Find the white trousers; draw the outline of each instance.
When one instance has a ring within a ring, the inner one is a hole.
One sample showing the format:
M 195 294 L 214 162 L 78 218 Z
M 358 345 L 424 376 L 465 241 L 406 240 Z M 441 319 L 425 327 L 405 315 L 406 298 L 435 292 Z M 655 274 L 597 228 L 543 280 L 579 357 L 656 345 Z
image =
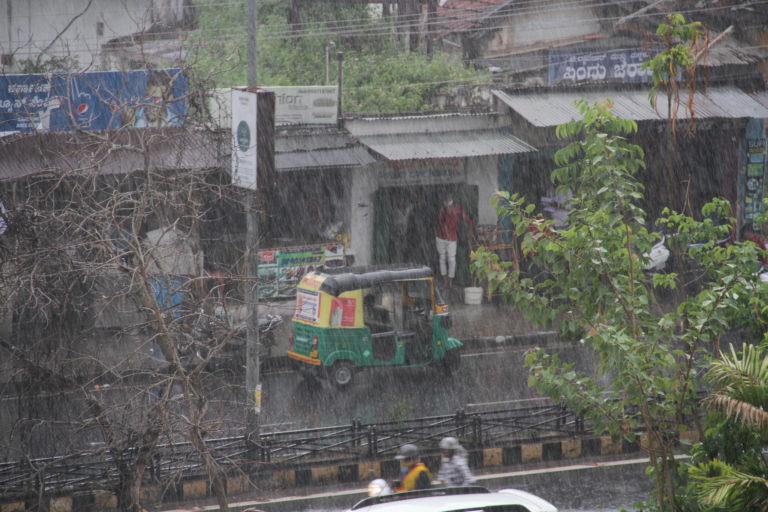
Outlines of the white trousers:
M 438 252 L 440 271 L 441 275 L 450 277 L 451 279 L 455 277 L 456 263 L 457 241 L 452 241 L 436 238 L 436 247 Z

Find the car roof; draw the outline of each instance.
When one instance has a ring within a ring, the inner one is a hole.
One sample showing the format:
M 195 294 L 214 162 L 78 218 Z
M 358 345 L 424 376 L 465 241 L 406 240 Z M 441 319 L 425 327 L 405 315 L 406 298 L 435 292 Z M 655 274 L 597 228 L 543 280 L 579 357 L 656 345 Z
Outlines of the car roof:
M 496 492 L 492 492 L 484 488 L 475 486 L 460 488 L 442 488 L 396 494 L 366 499 L 355 505 L 352 510 L 370 512 L 459 512 L 463 511 L 512 512 L 557 512 L 556 506 L 528 492 L 516 489 L 503 489 Z

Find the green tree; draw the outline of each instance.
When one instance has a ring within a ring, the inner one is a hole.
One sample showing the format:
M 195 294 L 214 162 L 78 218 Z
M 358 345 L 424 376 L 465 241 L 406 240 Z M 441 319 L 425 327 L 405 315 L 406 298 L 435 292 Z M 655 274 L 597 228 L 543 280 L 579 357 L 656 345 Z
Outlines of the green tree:
M 474 71 L 463 67 L 457 62 L 446 56 L 436 56 L 429 60 L 420 55 L 412 54 L 393 55 L 383 54 L 364 55 L 358 54 L 349 59 L 345 72 L 345 109 L 356 112 L 373 113 L 415 112 L 437 109 L 432 101 L 435 94 L 442 88 L 477 82 L 482 75 Z
M 704 510 L 768 511 L 768 466 L 762 452 L 768 443 L 768 356 L 763 348 L 744 343 L 739 353 L 732 345 L 729 352 L 713 362 L 705 377 L 716 386 L 707 400 L 715 412 L 711 417 L 715 427 L 708 431 L 703 443 L 693 451 L 693 462 L 687 466 L 691 493 Z
M 583 117 L 557 127 L 557 136 L 571 141 L 554 155 L 559 166 L 551 175 L 560 193 L 572 193 L 567 227 L 559 228 L 539 214 L 518 195 L 500 192 L 493 199 L 499 216 L 509 218 L 521 240 L 522 251 L 536 274 L 526 273 L 481 248 L 473 253 L 475 271 L 488 280 L 490 286 L 538 323 L 549 324 L 558 321 L 564 334 L 580 338 L 586 349 L 593 351 L 599 364 L 595 375 L 586 375 L 542 350 L 531 351 L 525 361 L 530 370 L 529 384 L 558 403 L 563 403 L 590 420 L 596 432 L 607 432 L 618 439 L 636 440 L 638 436 L 649 457 L 649 472 L 654 482 L 656 504 L 660 510 L 673 510 L 676 502 L 678 433 L 693 428 L 690 421 L 698 417 L 698 374 L 707 362 L 707 347 L 726 327 L 743 302 L 757 252 L 753 243 L 723 248 L 709 242 L 692 253 L 708 270 L 708 280 L 700 292 L 681 301 L 674 310 L 665 313 L 656 300 L 657 293 L 676 284 L 675 274 L 654 273 L 650 278 L 645 270 L 650 249 L 659 237 L 646 227 L 646 214 L 637 204 L 644 192 L 635 175 L 644 168 L 642 149 L 623 138 L 636 130 L 636 123 L 613 116 L 610 102 L 591 105 L 581 100 L 577 104 Z M 705 218 L 726 217 L 726 223 L 702 222 L 670 211 L 662 221 L 676 232 L 692 235 L 728 232 L 728 202 L 717 199 L 705 207 Z
M 302 24 L 297 28 L 289 24 L 288 2 L 262 2 L 259 8 L 257 76 L 259 83 L 265 85 L 325 85 L 327 73 L 330 82 L 336 84 L 338 69 L 335 50 L 343 51 L 345 60 L 344 109 L 357 112 L 378 113 L 432 110 L 432 96 L 440 87 L 489 82 L 488 74 L 464 67 L 460 61 L 446 57 L 429 57 L 400 50 L 391 20 L 374 17 L 366 6 L 324 2 L 305 4 L 302 10 Z M 246 82 L 247 62 L 246 3 L 240 0 L 201 5 L 198 29 L 191 36 L 194 50 L 191 55 L 193 69 L 200 77 L 210 77 L 217 87 L 243 86 Z M 326 52 L 330 49 L 330 64 L 326 69 Z

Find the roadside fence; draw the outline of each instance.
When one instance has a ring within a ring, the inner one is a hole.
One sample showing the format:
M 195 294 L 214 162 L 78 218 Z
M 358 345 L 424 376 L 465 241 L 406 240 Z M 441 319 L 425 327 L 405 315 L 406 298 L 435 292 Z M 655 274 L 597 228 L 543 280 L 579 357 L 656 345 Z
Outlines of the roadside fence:
M 548 404 L 515 409 L 475 412 L 458 411 L 454 414 L 367 424 L 354 419 L 350 424 L 261 434 L 256 441 L 250 443 L 242 436 L 206 440 L 207 448 L 222 471 L 244 473 L 332 462 L 351 462 L 393 457 L 401 445 L 408 443 L 418 444 L 425 452 L 436 451 L 440 439 L 447 436 L 457 437 L 466 448 L 477 449 L 529 441 L 570 438 L 592 434 L 581 417 L 561 406 Z M 138 459 L 138 449 L 128 449 L 118 453 L 105 448 L 56 457 L 0 462 L 0 487 L 4 498 L 37 494 L 53 494 L 115 489 L 119 486 L 122 473 Z M 186 480 L 206 475 L 205 463 L 189 441 L 158 445 L 145 472 L 145 480 L 150 483 Z

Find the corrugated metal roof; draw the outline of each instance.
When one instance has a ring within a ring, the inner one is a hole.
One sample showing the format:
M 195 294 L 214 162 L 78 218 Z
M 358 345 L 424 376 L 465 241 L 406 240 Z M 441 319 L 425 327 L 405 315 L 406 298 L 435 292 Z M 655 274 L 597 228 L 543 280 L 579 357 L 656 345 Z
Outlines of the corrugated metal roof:
M 275 166 L 278 172 L 282 172 L 294 170 L 335 167 L 350 167 L 367 165 L 376 161 L 368 152 L 365 148 L 356 145 L 350 147 L 331 149 L 317 149 L 309 151 L 295 151 L 284 153 L 275 153 Z
M 496 115 L 495 111 L 491 113 L 485 112 L 442 112 L 440 113 L 405 113 L 383 114 L 361 114 L 349 117 L 345 116 L 345 125 L 351 119 L 355 121 L 364 122 L 379 123 L 389 121 L 393 121 L 406 120 L 410 121 L 415 120 L 439 120 L 461 118 L 488 118 Z
M 399 160 L 468 157 L 530 152 L 537 151 L 534 147 L 515 137 L 500 130 L 473 130 L 471 131 L 455 131 L 431 133 L 390 134 L 365 136 L 360 138 L 360 142 L 389 160 Z
M 650 107 L 647 90 L 618 90 L 528 93 L 518 94 L 494 90 L 494 95 L 533 125 L 539 127 L 555 126 L 580 117 L 574 102 L 579 99 L 584 99 L 590 102 L 612 100 L 614 114 L 623 118 L 638 120 L 663 120 L 667 118 L 667 104 L 666 97 L 663 93 L 658 96 L 656 109 Z M 700 91 L 694 94 L 694 113 L 696 118 L 733 118 L 768 117 L 768 107 L 762 105 L 742 90 L 732 86 L 709 88 L 706 92 Z M 681 91 L 679 109 L 677 113 L 679 119 L 689 118 L 689 114 L 683 106 L 687 104 L 688 94 Z
M 144 169 L 146 165 L 143 152 L 136 149 L 146 147 L 152 156 L 151 161 L 153 168 L 159 171 L 166 171 L 178 169 L 201 169 L 221 167 L 221 159 L 229 157 L 231 143 L 228 133 L 199 131 L 178 127 L 136 128 L 98 132 L 69 132 L 19 133 L 0 139 L 0 180 L 21 178 L 28 175 L 47 172 L 83 174 L 93 173 L 106 174 L 122 174 Z
M 0 138 L 0 179 L 13 179 L 40 172 L 120 174 L 143 169 L 145 164 L 141 152 L 129 149 L 144 144 L 152 151 L 152 166 L 159 171 L 182 169 L 220 168 L 223 160 L 230 158 L 231 142 L 228 129 L 214 133 L 183 128 L 167 127 L 163 128 L 149 128 L 102 132 L 54 132 L 34 134 L 17 134 Z M 376 161 L 367 150 L 345 132 L 322 128 L 320 129 L 296 130 L 288 134 L 282 133 L 275 138 L 275 163 L 277 171 L 365 165 Z
M 275 138 L 275 152 L 282 152 L 318 150 L 344 148 L 355 144 L 348 133 L 326 134 L 319 134 L 310 132 L 288 136 L 277 134 Z
M 278 133 L 275 139 L 275 166 L 278 171 L 286 171 L 318 168 L 363 166 L 376 161 L 363 146 L 347 133 L 336 129 L 320 128 L 312 129 L 296 130 Z
M 697 64 L 700 66 L 713 66 L 753 64 L 768 59 L 768 49 L 762 47 L 742 43 L 733 36 L 728 36 L 709 50 Z
M 750 97 L 768 109 L 768 91 L 760 91 L 756 92 L 750 94 Z

